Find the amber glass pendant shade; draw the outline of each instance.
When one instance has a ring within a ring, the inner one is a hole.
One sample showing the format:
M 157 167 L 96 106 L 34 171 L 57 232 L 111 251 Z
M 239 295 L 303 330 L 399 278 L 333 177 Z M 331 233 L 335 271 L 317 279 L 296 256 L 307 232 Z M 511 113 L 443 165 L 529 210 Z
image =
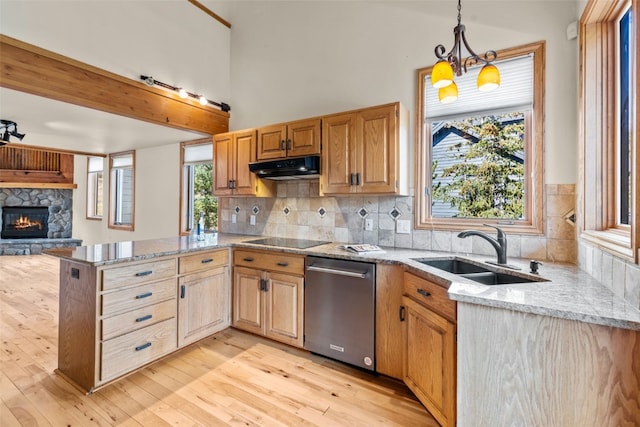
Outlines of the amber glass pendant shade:
M 432 70 L 431 79 L 433 87 L 437 88 L 441 88 L 450 85 L 453 81 L 453 69 L 449 63 L 445 61 L 438 61 L 434 66 Z
M 477 87 L 479 91 L 487 92 L 495 89 L 500 86 L 500 74 L 498 69 L 494 65 L 488 64 L 483 66 L 478 75 L 477 83 Z
M 440 88 L 438 92 L 439 101 L 444 104 L 448 104 L 453 102 L 457 100 L 458 96 L 458 88 L 455 82 L 452 82 L 450 85 Z

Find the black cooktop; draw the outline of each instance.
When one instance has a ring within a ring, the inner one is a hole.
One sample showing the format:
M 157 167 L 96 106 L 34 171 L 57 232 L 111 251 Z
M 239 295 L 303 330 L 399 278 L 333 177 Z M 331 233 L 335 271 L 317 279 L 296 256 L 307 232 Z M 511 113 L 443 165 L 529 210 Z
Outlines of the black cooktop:
M 325 244 L 331 242 L 325 241 L 320 241 L 301 239 L 288 238 L 274 237 L 267 237 L 269 238 L 255 239 L 257 240 L 246 241 L 245 243 L 264 245 L 269 246 L 284 247 L 289 248 L 304 249 Z

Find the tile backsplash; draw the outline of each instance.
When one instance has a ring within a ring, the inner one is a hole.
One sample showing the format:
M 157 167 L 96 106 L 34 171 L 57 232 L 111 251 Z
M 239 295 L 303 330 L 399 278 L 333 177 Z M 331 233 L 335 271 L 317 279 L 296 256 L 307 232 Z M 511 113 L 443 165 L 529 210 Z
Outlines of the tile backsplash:
M 458 232 L 414 229 L 413 197 L 351 195 L 342 197 L 319 197 L 319 183 L 314 180 L 278 182 L 277 198 L 260 198 L 232 197 L 219 199 L 219 229 L 224 232 L 254 235 L 274 236 L 355 243 L 369 243 L 384 246 L 441 251 L 450 251 L 483 255 L 495 255 L 494 249 L 484 240 L 476 237 L 461 239 L 457 237 Z M 546 236 L 535 236 L 508 234 L 508 256 L 573 263 L 577 263 L 577 249 L 574 223 L 575 185 L 551 184 L 546 186 Z M 397 233 L 405 225 L 408 233 Z
M 607 287 L 611 289 L 613 293 L 627 301 L 636 308 L 640 309 L 640 266 L 624 260 L 583 241 L 580 241 L 578 251 L 578 267 L 583 270 Z

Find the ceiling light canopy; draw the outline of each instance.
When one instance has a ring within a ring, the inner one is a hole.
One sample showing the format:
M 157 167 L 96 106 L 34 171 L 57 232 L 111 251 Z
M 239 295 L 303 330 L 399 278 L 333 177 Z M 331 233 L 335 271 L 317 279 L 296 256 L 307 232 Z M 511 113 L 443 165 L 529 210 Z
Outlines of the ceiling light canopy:
M 439 100 L 444 103 L 454 102 L 458 96 L 458 90 L 454 82 L 454 75 L 459 76 L 467 72 L 468 67 L 481 63 L 485 64 L 479 72 L 477 84 L 478 89 L 482 91 L 490 91 L 500 86 L 500 74 L 497 68 L 491 63 L 496 60 L 497 56 L 496 52 L 492 50 L 487 51 L 481 56 L 477 55 L 468 44 L 465 34 L 465 26 L 461 24 L 461 1 L 458 0 L 458 8 L 457 25 L 454 29 L 454 47 L 445 55 L 446 50 L 442 43 L 436 46 L 435 53 L 439 61 L 433 66 L 431 78 L 432 85 L 439 90 Z M 463 47 L 470 55 L 463 59 Z

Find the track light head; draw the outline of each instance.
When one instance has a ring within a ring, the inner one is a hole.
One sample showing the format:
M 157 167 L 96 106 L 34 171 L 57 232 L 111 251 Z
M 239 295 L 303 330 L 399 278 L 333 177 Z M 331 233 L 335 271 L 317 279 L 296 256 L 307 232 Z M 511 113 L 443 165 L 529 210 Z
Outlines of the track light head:
M 0 131 L 2 131 L 2 136 L 0 140 L 0 146 L 5 145 L 10 141 L 10 137 L 12 136 L 19 139 L 21 142 L 25 135 L 17 131 L 17 123 L 13 122 L 13 121 L 1 119 L 0 122 Z

